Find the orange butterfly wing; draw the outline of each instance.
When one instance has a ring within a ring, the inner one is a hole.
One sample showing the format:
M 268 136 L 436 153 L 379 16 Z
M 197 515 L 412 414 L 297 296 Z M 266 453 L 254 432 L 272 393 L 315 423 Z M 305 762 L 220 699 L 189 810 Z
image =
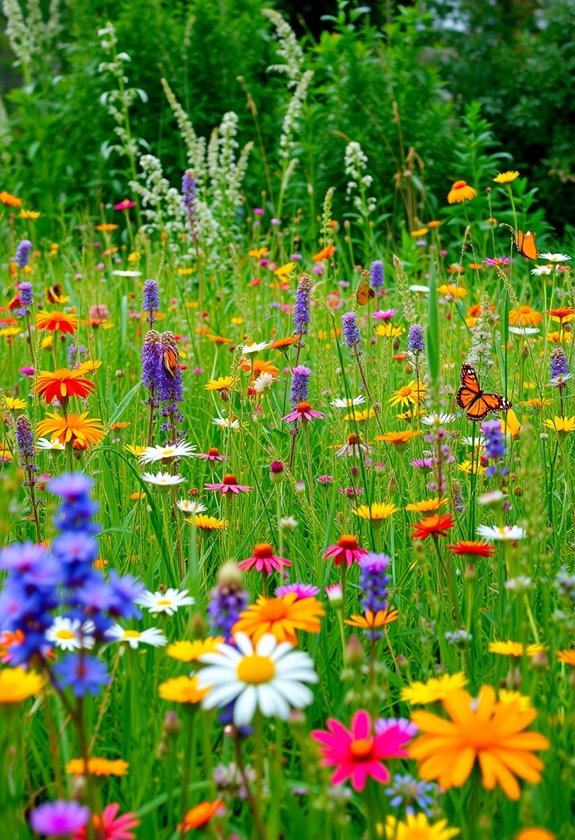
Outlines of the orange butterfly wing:
M 359 284 L 356 293 L 356 300 L 359 305 L 363 305 L 367 304 L 368 300 L 374 297 L 375 293 L 366 280 L 362 280 Z
M 518 231 L 516 241 L 515 243 L 518 251 L 525 259 L 537 259 L 539 254 L 535 238 L 535 234 L 531 232 L 523 233 L 522 231 Z
M 475 422 L 480 421 L 490 412 L 506 411 L 512 407 L 512 403 L 505 397 L 492 393 L 486 393 L 481 390 L 475 370 L 470 365 L 464 364 L 461 369 L 460 384 L 456 397 L 458 406 L 466 411 L 468 419 Z
M 169 375 L 174 376 L 176 368 L 179 367 L 179 357 L 177 351 L 173 349 L 165 349 L 163 356 L 163 362 L 164 368 Z

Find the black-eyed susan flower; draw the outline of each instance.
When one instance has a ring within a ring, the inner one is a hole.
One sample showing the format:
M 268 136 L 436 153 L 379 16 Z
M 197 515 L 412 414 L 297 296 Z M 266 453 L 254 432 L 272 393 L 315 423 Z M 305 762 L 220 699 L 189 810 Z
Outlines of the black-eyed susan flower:
M 505 171 L 507 172 L 499 173 L 493 180 L 494 182 L 500 184 L 508 184 L 514 181 L 520 175 L 519 171 Z

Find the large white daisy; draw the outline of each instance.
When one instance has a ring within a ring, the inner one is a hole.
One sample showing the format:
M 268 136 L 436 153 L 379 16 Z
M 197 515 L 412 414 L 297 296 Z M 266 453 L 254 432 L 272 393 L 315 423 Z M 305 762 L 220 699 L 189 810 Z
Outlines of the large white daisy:
M 161 647 L 167 645 L 167 638 L 159 628 L 151 628 L 141 631 L 123 628 L 119 624 L 115 624 L 106 631 L 106 638 L 113 642 L 126 642 L 132 650 L 136 650 L 140 644 L 146 644 L 155 647 Z
M 141 477 L 144 481 L 150 484 L 152 484 L 158 487 L 168 488 L 185 482 L 186 480 L 184 477 L 161 471 L 155 474 L 144 472 Z
M 149 464 L 164 460 L 168 460 L 178 458 L 191 457 L 197 447 L 185 442 L 181 442 L 176 444 L 168 446 L 152 446 L 148 447 L 140 454 L 139 459 L 140 463 Z
M 76 651 L 82 649 L 87 650 L 91 649 L 94 645 L 95 640 L 92 634 L 95 632 L 95 624 L 91 621 L 82 622 L 77 619 L 71 619 L 67 617 L 57 616 L 52 624 L 46 631 L 46 639 L 54 644 L 59 649 L 70 652 Z
M 277 717 L 284 720 L 288 718 L 291 706 L 300 709 L 312 703 L 313 693 L 303 682 L 318 682 L 311 658 L 307 653 L 295 650 L 288 642 L 278 643 L 273 635 L 265 633 L 254 647 L 252 640 L 243 633 L 237 633 L 233 638 L 234 647 L 225 643 L 220 644 L 216 652 L 205 654 L 198 660 L 208 666 L 198 673 L 198 686 L 210 689 L 202 702 L 204 708 L 224 707 L 234 702 L 233 723 L 237 727 L 250 725 L 257 708 L 266 717 Z
M 154 592 L 146 591 L 143 595 L 136 599 L 136 603 L 148 609 L 152 614 L 159 613 L 165 613 L 170 616 L 174 614 L 181 607 L 186 606 L 190 606 L 194 604 L 194 598 L 189 595 L 189 592 L 176 590 L 175 588 L 169 588 L 164 592 Z
M 499 541 L 513 541 L 525 538 L 527 534 L 526 530 L 516 525 L 499 527 L 495 526 L 480 525 L 477 529 L 477 534 L 485 539 Z

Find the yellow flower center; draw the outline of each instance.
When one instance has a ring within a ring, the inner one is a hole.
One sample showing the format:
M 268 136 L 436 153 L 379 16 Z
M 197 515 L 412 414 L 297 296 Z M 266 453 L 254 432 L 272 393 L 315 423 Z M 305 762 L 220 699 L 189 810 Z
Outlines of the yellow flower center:
M 140 638 L 141 634 L 139 631 L 135 630 L 125 630 L 124 633 L 124 638 L 128 639 L 129 638 L 133 638 L 135 639 Z
M 167 606 L 172 604 L 172 601 L 169 599 L 164 599 L 162 600 L 158 600 L 157 602 L 157 606 Z
M 357 739 L 350 744 L 349 749 L 351 756 L 356 759 L 367 759 L 370 755 L 372 751 L 373 743 L 372 739 Z
M 236 674 L 239 680 L 247 684 L 257 685 L 269 682 L 273 679 L 276 671 L 275 665 L 269 657 L 253 654 L 242 659 L 237 667 Z
M 66 640 L 75 638 L 74 632 L 66 629 L 60 629 L 55 634 L 58 639 Z

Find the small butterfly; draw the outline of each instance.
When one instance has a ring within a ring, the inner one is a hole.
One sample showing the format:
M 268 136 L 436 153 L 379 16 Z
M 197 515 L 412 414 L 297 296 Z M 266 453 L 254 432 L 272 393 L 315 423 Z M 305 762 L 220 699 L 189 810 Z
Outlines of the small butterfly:
M 356 293 L 356 300 L 359 305 L 363 305 L 367 304 L 368 300 L 375 297 L 375 292 L 369 285 L 367 279 L 362 279 L 359 283 Z
M 527 259 L 537 259 L 539 254 L 535 238 L 535 234 L 531 232 L 523 233 L 522 231 L 518 231 L 515 241 L 516 247 L 520 255 Z
M 476 422 L 482 420 L 489 412 L 507 411 L 512 407 L 512 403 L 505 397 L 492 393 L 487 393 L 481 390 L 476 373 L 473 367 L 467 364 L 463 364 L 461 369 L 460 384 L 456 397 L 457 404 L 460 408 L 464 409 L 469 420 Z
M 181 367 L 179 363 L 179 355 L 177 349 L 173 348 L 166 348 L 163 353 L 163 365 L 166 372 L 171 376 L 175 376 L 175 370 L 179 367 Z

